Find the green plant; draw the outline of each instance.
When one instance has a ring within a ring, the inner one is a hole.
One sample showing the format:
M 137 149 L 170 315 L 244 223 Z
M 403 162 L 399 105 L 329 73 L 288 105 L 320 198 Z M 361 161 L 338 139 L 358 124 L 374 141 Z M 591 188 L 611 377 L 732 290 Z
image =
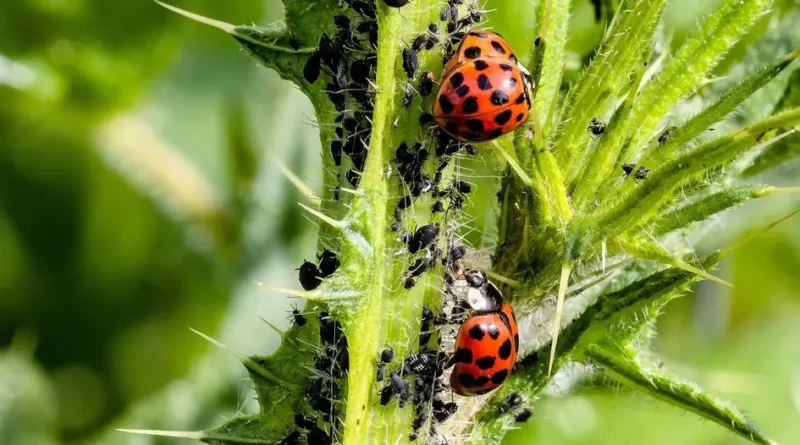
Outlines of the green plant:
M 770 0 L 723 0 L 673 55 L 653 53 L 666 0 L 634 0 L 601 3 L 616 12 L 592 60 L 575 85 L 562 86 L 570 2 L 563 0 L 535 1 L 537 40 L 532 43 L 528 66 L 537 87 L 531 118 L 519 132 L 483 147 L 484 153 L 493 152 L 502 164 L 499 184 L 498 239 L 490 270 L 522 320 L 545 319 L 547 324 L 522 330 L 522 358 L 508 381 L 491 396 L 459 400 L 460 409 L 452 419 L 436 425 L 434 437 L 451 443 L 499 443 L 515 418 L 499 412 L 499 403 L 514 391 L 533 403 L 558 369 L 569 361 L 589 362 L 613 379 L 701 415 L 756 443 L 774 443 L 736 408 L 658 367 L 649 350 L 654 320 L 666 304 L 702 278 L 728 284 L 708 273 L 734 246 L 698 258 L 676 233 L 690 230 L 713 215 L 751 199 L 793 191 L 743 182 L 756 169 L 781 163 L 798 153 L 787 141 L 800 125 L 795 88 L 789 88 L 770 116 L 726 135 L 710 139 L 702 134 L 787 68 L 800 54 L 797 49 L 716 95 L 708 94 L 708 106 L 674 127 L 661 127 L 671 109 L 689 95 L 699 93 L 710 73 L 734 44 L 770 8 Z M 346 61 L 377 57 L 377 65 L 364 89 L 375 96 L 373 106 L 366 107 L 350 85 L 339 90 L 325 71 L 316 82 L 309 82 L 303 72 L 314 60 L 321 37 L 335 34 L 333 15 L 370 16 L 332 1 L 285 0 L 286 26 L 274 29 L 229 25 L 167 6 L 172 10 L 230 33 L 248 53 L 298 86 L 314 103 L 324 152 L 323 195 L 302 206 L 320 220 L 319 247 L 337 245 L 342 267 L 315 291 L 275 290 L 308 299 L 309 324 L 285 332 L 281 348 L 271 356 L 244 358 L 260 403 L 260 413 L 233 418 L 218 428 L 201 433 L 161 433 L 199 439 L 212 444 L 277 444 L 293 429 L 295 412 L 313 413 L 305 396 L 320 343 L 317 315 L 326 310 L 341 324 L 349 347 L 349 375 L 332 379 L 341 390 L 323 424 L 338 444 L 409 443 L 415 413 L 431 410 L 430 401 L 405 406 L 377 404 L 381 383 L 375 382 L 376 356 L 387 343 L 400 358 L 416 352 L 423 305 L 441 309 L 442 265 L 428 272 L 408 291 L 402 284 L 412 260 L 390 229 L 398 200 L 409 192 L 397 173 L 396 147 L 421 142 L 438 156 L 421 167 L 430 178 L 442 171 L 441 188 L 461 175 L 447 144 L 418 123 L 422 111 L 430 108 L 432 97 L 415 97 L 408 108 L 401 104 L 408 78 L 401 65 L 401 49 L 439 20 L 442 1 L 415 0 L 398 11 L 376 1 L 377 47 L 358 42 Z M 428 212 L 437 199 L 423 193 L 401 220 L 408 231 L 431 223 L 440 227 L 439 247 L 447 251 L 457 242 L 462 222 L 455 199 L 448 213 Z M 352 156 L 340 166 L 330 151 L 338 118 L 345 109 L 358 127 L 357 140 L 368 154 L 363 166 Z M 418 70 L 439 73 L 442 61 L 439 53 L 422 51 Z M 622 175 L 618 167 L 626 163 L 632 173 L 649 167 L 645 180 Z M 597 138 L 586 129 L 593 118 L 609 123 Z M 358 173 L 353 188 L 340 185 L 354 164 Z M 429 429 L 421 428 L 417 442 L 424 443 Z M 374 2 L 344 2 L 370 9 Z M 461 13 L 476 9 L 472 3 L 460 6 Z M 768 149 L 779 141 L 781 150 Z

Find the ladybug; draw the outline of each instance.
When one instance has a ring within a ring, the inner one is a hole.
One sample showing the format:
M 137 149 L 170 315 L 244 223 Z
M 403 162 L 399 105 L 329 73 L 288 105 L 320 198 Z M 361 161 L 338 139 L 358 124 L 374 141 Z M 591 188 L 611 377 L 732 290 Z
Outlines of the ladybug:
M 532 86 L 530 77 L 519 64 L 509 44 L 499 34 L 483 31 L 469 31 L 461 41 L 456 52 L 446 65 L 438 93 L 433 108 L 433 114 L 439 127 L 451 137 L 468 142 L 486 142 L 516 129 L 526 121 L 531 105 Z
M 476 396 L 490 392 L 502 384 L 508 377 L 516 361 L 518 352 L 518 329 L 512 307 L 507 303 L 503 303 L 499 310 L 488 312 L 478 312 L 467 319 L 461 326 L 456 339 L 455 352 L 453 359 L 455 366 L 451 375 L 450 384 L 454 391 L 461 396 Z

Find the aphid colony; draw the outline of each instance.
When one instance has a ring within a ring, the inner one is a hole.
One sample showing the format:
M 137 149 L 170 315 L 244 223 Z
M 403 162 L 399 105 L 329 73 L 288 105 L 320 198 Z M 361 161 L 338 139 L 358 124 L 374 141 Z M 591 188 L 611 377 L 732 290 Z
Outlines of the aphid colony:
M 393 168 L 387 168 L 387 178 L 396 173 L 405 190 L 395 206 L 391 228 L 411 258 L 402 283 L 407 290 L 415 286 L 420 277 L 441 262 L 446 271 L 443 313 L 436 315 L 428 306 L 422 309 L 418 352 L 398 360 L 390 346 L 382 350 L 376 362 L 377 400 L 383 406 L 396 400 L 399 408 L 412 404 L 415 411 L 411 440 L 417 439 L 426 424 L 433 434 L 435 425 L 450 419 L 459 409 L 449 390 L 465 397 L 486 394 L 504 383 L 516 362 L 520 339 L 513 310 L 483 272 L 461 268 L 460 262 L 466 254 L 466 247 L 457 243 L 436 222 L 404 230 L 404 214 L 423 194 L 435 198 L 429 212 L 442 218 L 461 210 L 473 186 L 464 180 L 442 180 L 453 155 L 462 150 L 473 157 L 479 150 L 467 141 L 485 142 L 516 129 L 526 121 L 534 90 L 530 76 L 521 68 L 509 44 L 497 33 L 469 29 L 481 20 L 482 12 L 472 4 L 461 18 L 459 12 L 464 0 L 450 0 L 440 13 L 441 24 L 431 23 L 426 31 L 414 36 L 400 54 L 401 66 L 408 80 L 402 88 L 401 106 L 410 108 L 417 94 L 424 98 L 436 92 L 431 109 L 420 114 L 419 124 L 431 130 L 428 141 L 400 142 L 395 151 Z M 339 0 L 344 10 L 333 18 L 335 34 L 321 34 L 318 47 L 304 66 L 303 75 L 308 84 L 315 84 L 323 74 L 328 80 L 324 90 L 336 111 L 334 133 L 330 145 L 330 155 L 342 178 L 357 189 L 366 163 L 372 130 L 378 33 L 376 0 Z M 314 359 L 314 372 L 305 391 L 305 399 L 314 415 L 299 412 L 295 417 L 296 429 L 283 438 L 282 444 L 306 443 L 327 444 L 336 442 L 342 386 L 349 370 L 348 344 L 340 323 L 324 310 L 317 315 L 321 345 Z M 341 266 L 336 252 L 325 249 L 315 262 L 304 261 L 298 270 L 301 285 L 306 291 L 316 289 Z M 440 83 L 430 71 L 419 72 L 419 52 L 432 50 L 441 45 L 446 55 Z M 436 345 L 428 345 L 443 325 L 457 326 L 452 353 L 441 351 L 442 335 L 436 335 Z M 289 316 L 297 329 L 313 325 L 296 307 Z M 400 8 L 409 0 L 382 0 L 387 7 Z M 511 402 L 507 412 L 517 410 L 522 403 Z M 435 156 L 435 171 L 424 167 Z M 444 381 L 445 370 L 453 367 L 449 382 Z M 392 128 L 400 127 L 400 117 L 394 118 Z M 448 240 L 440 245 L 439 236 L 445 232 Z M 353 167 L 343 166 L 345 155 Z M 526 408 L 514 416 L 525 417 Z M 339 186 L 333 193 L 338 201 Z
M 295 429 L 290 432 L 278 443 L 282 445 L 294 445 L 303 443 L 325 445 L 335 444 L 339 433 L 338 409 L 337 400 L 341 399 L 341 381 L 347 376 L 349 369 L 349 352 L 347 340 L 340 323 L 332 318 L 326 311 L 321 311 L 317 317 L 321 345 L 314 358 L 313 366 L 314 370 L 304 391 L 304 399 L 315 415 L 311 416 L 299 412 L 294 415 Z M 305 327 L 309 321 L 295 307 L 290 315 L 294 325 L 299 328 Z
M 342 0 L 340 5 L 347 4 L 354 17 L 349 16 L 344 11 L 333 18 L 336 31 L 332 38 L 326 33 L 321 35 L 317 49 L 304 65 L 303 77 L 310 84 L 316 83 L 323 72 L 330 78 L 324 90 L 337 112 L 335 134 L 330 143 L 330 154 L 334 164 L 339 168 L 342 164 L 344 153 L 352 163 L 352 167 L 343 173 L 343 178 L 353 187 L 358 187 L 365 164 L 371 135 L 371 120 L 374 107 L 374 73 L 377 66 L 377 56 L 376 52 L 378 36 L 377 9 L 374 1 L 356 0 Z M 405 2 L 395 1 L 387 3 L 400 4 Z M 334 195 L 338 200 L 338 189 Z

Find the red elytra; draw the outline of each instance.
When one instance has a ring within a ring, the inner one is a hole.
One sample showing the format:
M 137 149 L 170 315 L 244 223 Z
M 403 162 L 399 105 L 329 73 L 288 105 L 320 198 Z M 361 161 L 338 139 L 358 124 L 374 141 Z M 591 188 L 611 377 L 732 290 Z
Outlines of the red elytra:
M 517 59 L 512 49 L 505 39 L 497 33 L 488 31 L 472 30 L 465 35 L 460 42 L 454 54 L 450 59 L 445 66 L 444 73 L 445 77 L 457 64 L 469 62 L 476 59 L 489 59 L 494 58 L 517 63 Z
M 467 319 L 462 325 L 457 336 L 453 360 L 455 364 L 450 380 L 450 385 L 456 393 L 462 396 L 475 396 L 485 394 L 497 388 L 508 378 L 517 358 L 519 341 L 517 324 L 512 307 L 507 303 L 503 303 L 499 311 L 476 314 Z
M 518 66 L 516 57 L 507 42 L 496 33 L 475 30 L 468 33 L 461 42 L 455 54 L 447 64 L 433 108 L 433 114 L 439 127 L 452 137 L 463 141 L 486 142 L 516 129 L 526 121 L 531 105 L 532 88 Z

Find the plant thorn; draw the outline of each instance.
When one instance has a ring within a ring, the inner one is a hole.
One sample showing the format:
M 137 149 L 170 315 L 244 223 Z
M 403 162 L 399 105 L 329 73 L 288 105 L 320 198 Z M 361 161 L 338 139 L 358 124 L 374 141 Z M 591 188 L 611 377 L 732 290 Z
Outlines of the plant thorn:
M 561 327 L 561 319 L 563 315 L 563 309 L 565 297 L 568 285 L 569 278 L 572 268 L 572 264 L 565 262 L 562 267 L 556 310 L 553 323 L 552 334 L 552 340 L 549 363 L 548 366 L 548 376 L 552 375 L 552 369 L 555 358 L 555 354 L 557 346 L 558 337 Z

